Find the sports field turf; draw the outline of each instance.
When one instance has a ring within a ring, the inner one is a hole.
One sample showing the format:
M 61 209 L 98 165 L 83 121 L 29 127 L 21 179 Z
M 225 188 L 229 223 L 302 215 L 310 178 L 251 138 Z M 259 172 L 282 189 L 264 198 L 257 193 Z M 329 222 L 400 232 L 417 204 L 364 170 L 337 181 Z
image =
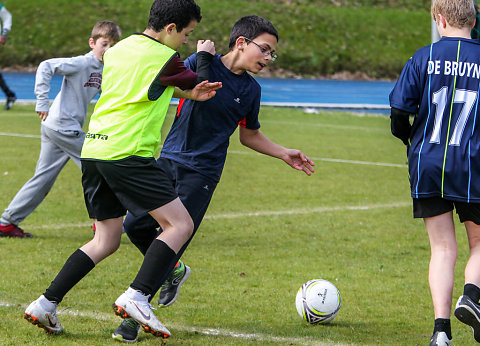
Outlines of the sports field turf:
M 235 134 L 232 139 L 225 170 L 205 220 L 183 258 L 192 269 L 191 277 L 182 287 L 178 301 L 169 308 L 156 310 L 156 315 L 172 332 L 168 345 L 229 345 L 257 344 L 266 345 L 427 345 L 433 328 L 433 313 L 427 278 L 429 251 L 428 239 L 421 220 L 412 220 L 404 146 L 390 134 L 388 117 L 384 115 L 364 115 L 335 112 L 306 113 L 301 110 L 263 107 L 261 114 L 262 131 L 270 138 L 286 146 L 301 149 L 316 162 L 316 172 L 310 177 L 293 170 L 279 160 L 256 154 L 240 145 Z M 0 345 L 95 345 L 114 344 L 110 336 L 121 320 L 112 313 L 111 303 L 128 287 L 141 263 L 141 255 L 124 235 L 119 251 L 100 264 L 66 296 L 59 308 L 59 318 L 66 331 L 62 336 L 48 336 L 22 319 L 24 308 L 44 291 L 69 255 L 92 237 L 91 224 L 84 207 L 79 169 L 70 161 L 44 202 L 21 226 L 35 237 L 31 239 L 0 239 Z M 4 209 L 24 182 L 32 176 L 39 150 L 39 121 L 31 106 L 16 105 L 9 112 L 0 111 L 0 209 Z M 343 303 L 337 318 L 328 326 L 311 326 L 302 321 L 295 310 L 295 294 L 302 283 L 315 278 L 321 278 L 334 282 L 341 292 Z M 468 250 L 463 228 L 458 228 L 459 254 L 453 300 L 462 292 L 464 267 Z M 472 345 L 471 330 L 452 318 L 454 342 L 458 345 Z M 141 332 L 138 342 L 143 345 L 158 344 L 160 340 Z

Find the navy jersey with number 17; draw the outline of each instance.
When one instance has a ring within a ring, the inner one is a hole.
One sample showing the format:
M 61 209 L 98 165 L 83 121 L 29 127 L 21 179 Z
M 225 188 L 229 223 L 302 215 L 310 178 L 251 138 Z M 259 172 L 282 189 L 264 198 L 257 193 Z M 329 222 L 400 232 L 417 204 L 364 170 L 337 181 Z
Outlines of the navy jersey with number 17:
M 476 40 L 448 37 L 443 37 L 440 41 L 419 49 L 407 63 L 390 95 L 390 106 L 414 114 L 415 118 L 410 135 L 410 145 L 408 149 L 408 156 L 411 191 L 413 198 L 441 197 L 448 200 L 480 203 L 480 151 L 479 96 L 480 70 L 480 43 Z

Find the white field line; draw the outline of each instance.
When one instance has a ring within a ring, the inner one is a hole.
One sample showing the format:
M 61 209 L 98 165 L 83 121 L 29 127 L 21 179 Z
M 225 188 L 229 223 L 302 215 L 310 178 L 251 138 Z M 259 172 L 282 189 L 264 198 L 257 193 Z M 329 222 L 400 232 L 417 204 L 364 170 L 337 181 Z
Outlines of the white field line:
M 407 207 L 411 205 L 411 202 L 398 202 L 400 203 L 379 204 L 356 206 L 319 207 L 315 208 L 295 209 L 271 211 L 262 211 L 242 213 L 234 213 L 220 214 L 206 215 L 204 219 L 229 219 L 249 217 L 270 216 L 299 215 L 343 211 L 360 211 L 381 209 L 392 208 Z M 53 229 L 76 228 L 91 227 L 93 222 L 86 222 L 84 223 L 62 224 L 34 226 L 28 226 L 28 230 L 45 229 Z
M 391 167 L 403 168 L 407 168 L 407 165 L 405 164 L 386 163 L 380 162 L 363 161 L 355 160 L 349 160 L 329 158 L 325 158 L 311 157 L 310 159 L 314 161 L 322 161 L 338 163 L 356 164 L 376 166 Z M 254 155 L 264 155 L 253 151 L 241 151 L 229 150 L 228 152 L 229 154 Z
M 403 203 L 381 204 L 374 205 L 354 206 L 323 207 L 312 208 L 310 209 L 295 209 L 275 211 L 262 211 L 243 213 L 220 214 L 216 215 L 209 215 L 205 216 L 205 219 L 227 219 L 248 217 L 265 216 L 299 215 L 321 213 L 327 212 L 346 211 L 357 211 L 391 208 L 404 207 L 412 205 L 410 202 L 401 202 Z
M 336 129 L 349 130 L 359 131 L 366 132 L 378 132 L 385 133 L 386 130 L 384 128 L 376 127 L 367 127 L 347 125 L 342 125 L 322 123 L 317 122 L 315 123 L 304 123 L 309 127 L 332 128 Z M 260 123 L 265 124 L 273 123 L 271 124 L 283 124 L 287 125 L 298 126 L 299 124 L 298 122 L 288 121 L 263 120 L 262 120 Z
M 329 158 L 319 158 L 313 157 L 312 160 L 317 161 L 321 161 L 337 163 L 355 164 L 375 166 L 390 167 L 405 168 L 408 166 L 405 164 L 400 164 L 377 162 L 363 161 L 353 160 L 349 160 Z M 10 133 L 0 132 L 0 136 L 22 137 L 25 138 L 40 138 L 40 135 L 30 135 L 24 134 Z M 229 150 L 228 152 L 229 154 L 252 155 L 264 155 L 253 151 L 241 151 Z
M 206 335 L 211 335 L 223 337 L 230 337 L 240 339 L 271 342 L 277 342 L 281 344 L 285 344 L 294 343 L 304 345 L 316 345 L 320 346 L 333 345 L 344 345 L 339 343 L 327 342 L 320 342 L 308 337 L 302 338 L 282 337 L 271 335 L 255 333 L 243 333 L 224 329 L 202 328 L 191 327 L 173 323 L 168 323 L 168 326 L 177 330 Z M 65 315 L 78 316 L 96 320 L 118 322 L 121 320 L 113 314 L 109 314 L 96 312 L 83 312 L 74 310 L 70 310 L 68 307 L 60 310 L 56 313 L 59 315 Z M 3 301 L 0 301 L 0 307 L 12 307 L 17 308 L 20 306 L 27 306 L 27 304 L 11 303 Z M 110 336 L 106 334 L 105 338 L 109 338 Z M 113 323 L 112 327 L 116 325 Z
M 39 135 L 34 135 L 24 134 L 10 133 L 0 132 L 0 136 L 18 137 L 27 138 L 36 138 L 40 139 L 42 137 Z

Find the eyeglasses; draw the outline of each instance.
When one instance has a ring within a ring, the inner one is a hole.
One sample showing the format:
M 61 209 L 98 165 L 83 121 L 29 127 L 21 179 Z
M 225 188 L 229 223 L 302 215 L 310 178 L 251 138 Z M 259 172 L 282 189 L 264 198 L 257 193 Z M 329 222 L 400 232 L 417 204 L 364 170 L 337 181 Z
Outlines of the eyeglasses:
M 248 42 L 250 42 L 254 44 L 260 49 L 262 54 L 267 57 L 268 56 L 270 55 L 271 56 L 271 60 L 274 61 L 276 60 L 278 56 L 277 55 L 275 52 L 276 51 L 272 51 L 267 48 L 261 46 L 252 40 L 246 37 L 242 37 Z

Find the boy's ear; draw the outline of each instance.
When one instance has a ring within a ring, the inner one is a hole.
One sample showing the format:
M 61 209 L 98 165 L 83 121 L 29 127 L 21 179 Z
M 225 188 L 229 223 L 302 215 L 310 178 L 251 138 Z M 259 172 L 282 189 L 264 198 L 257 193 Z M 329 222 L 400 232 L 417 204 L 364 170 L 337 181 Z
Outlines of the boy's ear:
M 239 36 L 236 41 L 236 45 L 237 49 L 242 50 L 246 47 L 247 43 L 244 37 L 243 36 Z
M 173 30 L 177 30 L 176 25 L 175 23 L 171 23 L 167 25 L 166 25 L 164 29 L 167 33 L 167 34 L 171 34 L 173 31 Z
M 90 48 L 92 48 L 93 50 L 95 43 L 95 42 L 93 38 L 91 36 L 89 39 L 89 44 Z
M 443 28 L 445 29 L 447 25 L 447 22 L 445 18 L 442 14 L 438 14 L 438 16 L 437 14 L 438 20 Z

